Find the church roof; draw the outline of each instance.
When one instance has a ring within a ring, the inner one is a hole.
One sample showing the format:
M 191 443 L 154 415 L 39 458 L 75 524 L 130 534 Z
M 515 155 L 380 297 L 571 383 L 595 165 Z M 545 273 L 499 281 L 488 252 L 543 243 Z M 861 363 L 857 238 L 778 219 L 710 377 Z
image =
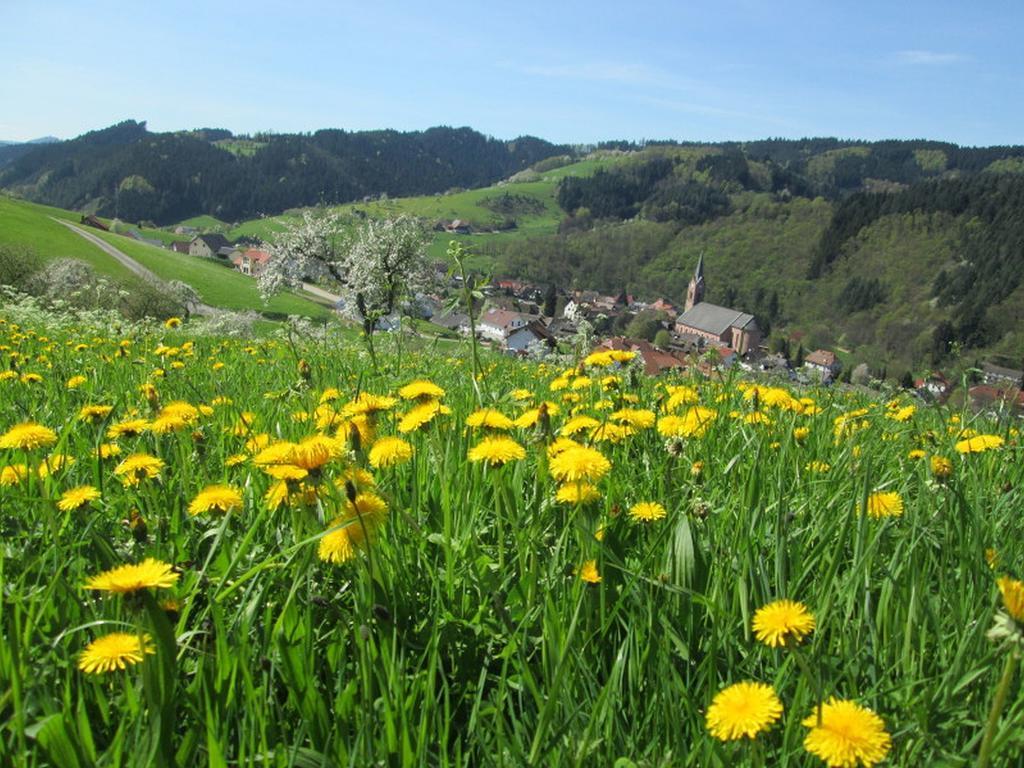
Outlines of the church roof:
M 701 331 L 718 335 L 724 334 L 728 329 L 733 327 L 743 329 L 756 327 L 755 319 L 753 315 L 736 310 L 704 302 L 700 302 L 687 311 L 678 316 L 676 323 L 696 328 Z

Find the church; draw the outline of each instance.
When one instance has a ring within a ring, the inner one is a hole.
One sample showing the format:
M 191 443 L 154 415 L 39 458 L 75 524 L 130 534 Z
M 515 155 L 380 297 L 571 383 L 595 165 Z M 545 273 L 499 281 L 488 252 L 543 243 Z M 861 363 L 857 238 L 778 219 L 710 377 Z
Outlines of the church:
M 705 288 L 703 254 L 700 255 L 695 272 L 689 283 L 684 312 L 677 317 L 675 324 L 675 331 L 677 335 L 696 337 L 720 346 L 725 346 L 742 356 L 756 350 L 761 342 L 761 333 L 753 315 L 738 310 L 720 306 L 704 301 Z

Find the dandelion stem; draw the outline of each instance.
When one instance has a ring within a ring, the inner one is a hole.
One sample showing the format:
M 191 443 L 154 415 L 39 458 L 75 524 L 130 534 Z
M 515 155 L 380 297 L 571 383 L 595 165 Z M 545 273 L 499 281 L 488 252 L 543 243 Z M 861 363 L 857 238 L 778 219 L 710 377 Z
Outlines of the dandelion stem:
M 994 696 L 988 718 L 978 760 L 978 768 L 986 768 L 991 758 L 994 739 L 998 730 L 998 722 L 1006 701 L 1011 683 L 1015 673 L 1018 662 L 1018 654 L 1014 649 L 1008 652 L 1002 675 Z

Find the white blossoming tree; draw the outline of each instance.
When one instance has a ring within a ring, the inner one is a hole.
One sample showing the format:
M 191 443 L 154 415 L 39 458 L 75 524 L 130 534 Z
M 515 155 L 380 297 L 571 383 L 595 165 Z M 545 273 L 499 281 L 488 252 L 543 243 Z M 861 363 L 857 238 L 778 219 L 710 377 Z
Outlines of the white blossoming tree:
M 301 219 L 279 234 L 270 248 L 271 259 L 260 277 L 260 289 L 266 296 L 287 287 L 299 287 L 304 280 L 330 283 L 343 297 L 345 311 L 361 323 L 369 352 L 376 365 L 376 357 L 373 345 L 373 333 L 381 320 L 401 310 L 404 302 L 413 296 L 416 290 L 426 288 L 433 277 L 426 251 L 431 237 L 417 220 L 407 216 L 382 221 L 368 220 L 352 232 L 337 213 L 316 214 L 306 211 Z

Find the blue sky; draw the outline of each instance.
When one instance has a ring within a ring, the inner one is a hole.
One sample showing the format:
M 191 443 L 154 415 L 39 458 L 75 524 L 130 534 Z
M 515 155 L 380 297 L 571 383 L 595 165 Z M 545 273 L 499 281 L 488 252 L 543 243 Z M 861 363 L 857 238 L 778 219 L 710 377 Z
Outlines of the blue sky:
M 0 139 L 27 140 L 47 133 L 66 138 L 128 118 L 146 120 L 153 131 L 222 126 L 237 132 L 389 128 L 407 130 L 439 125 L 467 125 L 503 139 L 530 133 L 556 142 L 587 143 L 605 139 L 743 140 L 767 137 L 930 138 L 974 145 L 1024 143 L 1024 59 L 1019 37 L 1024 21 L 1024 3 L 999 1 L 807 2 L 732 0 L 693 2 L 558 2 L 477 3 L 291 0 L 235 2 L 70 2 L 66 0 L 1 0 L 0 5 Z

